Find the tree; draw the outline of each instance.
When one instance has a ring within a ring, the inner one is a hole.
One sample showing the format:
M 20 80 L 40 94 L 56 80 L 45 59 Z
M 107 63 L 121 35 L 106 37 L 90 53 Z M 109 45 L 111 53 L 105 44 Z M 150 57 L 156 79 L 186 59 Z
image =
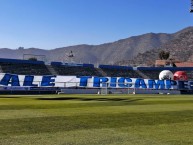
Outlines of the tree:
M 159 57 L 162 61 L 163 59 L 164 51 L 163 50 L 159 52 Z
M 170 56 L 170 52 L 168 52 L 161 50 L 159 53 L 159 58 L 162 60 L 167 60 Z
M 170 54 L 170 52 L 165 52 L 163 57 L 165 61 L 166 60 L 169 58 Z

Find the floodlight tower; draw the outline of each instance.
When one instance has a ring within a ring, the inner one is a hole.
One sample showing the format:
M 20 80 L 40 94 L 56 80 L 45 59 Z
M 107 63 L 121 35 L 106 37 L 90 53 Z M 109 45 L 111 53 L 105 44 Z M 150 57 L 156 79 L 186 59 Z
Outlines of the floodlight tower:
M 68 56 L 68 59 L 69 57 L 71 64 L 73 61 L 74 56 L 73 51 L 71 51 Z
M 191 0 L 190 14 L 191 13 L 193 13 L 193 0 Z

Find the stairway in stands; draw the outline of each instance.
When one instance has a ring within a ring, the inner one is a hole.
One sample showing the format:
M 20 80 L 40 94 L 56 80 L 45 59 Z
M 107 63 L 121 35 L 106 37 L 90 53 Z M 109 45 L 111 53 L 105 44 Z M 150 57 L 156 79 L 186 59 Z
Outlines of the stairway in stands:
M 139 70 L 135 70 L 136 73 L 143 77 L 143 79 L 150 79 L 150 78 Z
M 52 75 L 58 75 L 58 74 L 54 68 L 53 69 L 52 65 L 46 65 L 47 69 L 49 70 Z
M 107 73 L 105 72 L 100 68 L 96 68 L 96 70 L 97 70 L 100 75 L 101 73 L 101 76 L 107 76 Z
M 0 73 L 3 73 L 2 67 L 0 65 Z
M 193 80 L 193 71 L 186 71 L 187 75 L 188 75 L 188 79 L 191 80 Z

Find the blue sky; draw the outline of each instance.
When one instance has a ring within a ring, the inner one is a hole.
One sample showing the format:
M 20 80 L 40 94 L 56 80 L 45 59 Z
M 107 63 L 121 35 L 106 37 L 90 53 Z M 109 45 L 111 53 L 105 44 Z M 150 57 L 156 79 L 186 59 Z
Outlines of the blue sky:
M 0 48 L 8 48 L 15 49 L 21 46 L 26 48 L 33 47 L 44 49 L 52 49 L 60 47 L 82 44 L 87 44 L 96 45 L 104 43 L 111 42 L 126 38 L 151 32 L 157 33 L 162 32 L 169 33 L 173 33 L 188 26 L 193 26 L 193 14 L 189 13 L 190 5 L 190 0 L 0 0 Z

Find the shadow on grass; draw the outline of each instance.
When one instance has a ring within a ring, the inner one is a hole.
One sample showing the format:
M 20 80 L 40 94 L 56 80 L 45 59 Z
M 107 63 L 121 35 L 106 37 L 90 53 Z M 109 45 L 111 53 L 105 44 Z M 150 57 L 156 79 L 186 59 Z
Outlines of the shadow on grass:
M 142 100 L 144 99 L 130 99 L 116 98 L 89 98 L 75 97 L 59 97 L 57 98 L 36 98 L 39 100 L 65 100 L 63 101 L 67 100 L 71 100 L 86 101 L 120 101 L 129 102 L 133 102 Z
M 0 96 L 0 100 L 2 97 L 2 99 L 6 98 L 7 99 L 20 98 L 22 97 L 17 97 L 13 96 L 15 97 L 7 96 Z

